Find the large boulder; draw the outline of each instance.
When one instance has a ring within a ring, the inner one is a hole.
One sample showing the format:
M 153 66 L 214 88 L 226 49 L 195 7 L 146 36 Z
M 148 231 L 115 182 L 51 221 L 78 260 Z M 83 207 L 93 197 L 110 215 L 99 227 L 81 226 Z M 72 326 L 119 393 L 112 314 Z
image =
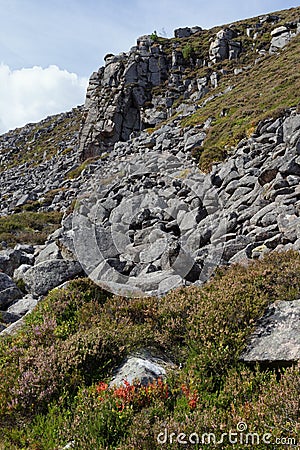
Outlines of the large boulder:
M 52 260 L 44 261 L 28 269 L 23 275 L 23 279 L 27 291 L 39 295 L 45 295 L 48 291 L 73 278 L 80 274 L 82 270 L 80 263 L 75 261 L 68 261 L 60 259 L 54 259 Z
M 11 305 L 7 310 L 8 313 L 15 314 L 21 316 L 25 315 L 27 313 L 32 311 L 37 304 L 38 300 L 31 295 L 32 294 L 28 294 L 22 298 Z
M 290 364 L 300 360 L 300 299 L 293 301 L 280 301 L 270 305 L 260 320 L 259 320 L 246 348 L 241 357 L 242 361 L 253 364 L 258 363 L 277 366 Z

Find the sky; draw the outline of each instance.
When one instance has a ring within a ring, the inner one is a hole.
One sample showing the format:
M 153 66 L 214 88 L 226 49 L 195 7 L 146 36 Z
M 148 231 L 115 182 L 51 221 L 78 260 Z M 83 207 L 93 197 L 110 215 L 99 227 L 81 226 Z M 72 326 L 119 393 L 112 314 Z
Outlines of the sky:
M 36 122 L 50 115 L 69 110 L 84 102 L 89 75 L 103 65 L 104 54 L 126 52 L 136 43 L 136 38 L 144 34 L 150 34 L 155 30 L 161 36 L 171 37 L 175 28 L 198 25 L 207 28 L 283 9 L 300 6 L 300 1 L 283 0 L 150 0 L 0 0 L 0 134 L 30 122 Z

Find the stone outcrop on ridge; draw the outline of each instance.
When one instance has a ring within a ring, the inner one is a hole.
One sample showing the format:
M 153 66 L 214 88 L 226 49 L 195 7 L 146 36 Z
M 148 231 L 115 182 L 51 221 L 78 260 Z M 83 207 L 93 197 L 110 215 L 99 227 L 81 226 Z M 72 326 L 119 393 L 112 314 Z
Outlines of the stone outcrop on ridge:
M 143 128 L 141 111 L 151 100 L 151 88 L 159 85 L 167 79 L 168 64 L 165 54 L 161 50 L 159 45 L 155 45 L 149 36 L 144 36 L 138 39 L 137 44 L 128 54 L 108 55 L 105 58 L 106 65 L 93 74 L 90 80 L 85 104 L 87 115 L 85 123 L 81 131 L 80 150 L 84 158 L 107 152 L 117 141 L 126 141 L 132 132 L 138 132 Z

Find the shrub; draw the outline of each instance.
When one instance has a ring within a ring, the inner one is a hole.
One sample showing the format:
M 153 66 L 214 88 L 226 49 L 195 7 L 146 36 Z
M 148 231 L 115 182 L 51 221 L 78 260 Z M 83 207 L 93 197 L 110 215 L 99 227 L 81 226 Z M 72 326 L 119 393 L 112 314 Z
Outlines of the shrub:
M 44 243 L 48 235 L 58 228 L 61 222 L 62 217 L 62 213 L 58 212 L 23 212 L 1 217 L 0 218 L 0 241 L 5 240 L 11 247 L 17 243 L 21 243 L 40 244 Z
M 65 290 L 54 289 L 27 318 L 25 326 L 17 335 L 0 340 L 0 417 L 7 448 L 33 448 L 38 441 L 41 449 L 51 449 L 44 438 L 37 439 L 44 431 L 55 448 L 74 439 L 79 440 L 78 448 L 117 448 L 122 450 L 132 448 L 161 448 L 155 438 L 167 425 L 170 432 L 181 430 L 186 433 L 236 429 L 236 424 L 244 418 L 251 431 L 272 429 L 273 436 L 282 436 L 285 428 L 289 430 L 293 436 L 298 429 L 298 409 L 299 368 L 285 370 L 279 379 L 270 369 L 262 373 L 258 367 L 251 370 L 239 362 L 239 356 L 251 331 L 267 305 L 276 300 L 291 300 L 298 298 L 300 290 L 300 254 L 291 252 L 267 255 L 261 260 L 255 261 L 246 268 L 238 265 L 217 271 L 213 279 L 203 287 L 178 288 L 162 298 L 128 299 L 107 294 L 87 279 L 74 280 Z M 182 364 L 182 369 L 173 371 L 164 382 L 158 381 L 147 387 L 127 385 L 109 389 L 105 381 L 111 377 L 112 371 L 131 351 L 142 347 L 155 347 L 169 355 L 175 362 Z M 66 425 L 62 431 L 59 425 L 64 418 Z
M 158 36 L 156 31 L 155 31 L 150 35 L 150 39 L 154 42 L 157 42 L 158 40 Z
M 188 61 L 193 57 L 195 52 L 193 46 L 189 43 L 187 43 L 182 49 L 183 58 L 187 61 Z

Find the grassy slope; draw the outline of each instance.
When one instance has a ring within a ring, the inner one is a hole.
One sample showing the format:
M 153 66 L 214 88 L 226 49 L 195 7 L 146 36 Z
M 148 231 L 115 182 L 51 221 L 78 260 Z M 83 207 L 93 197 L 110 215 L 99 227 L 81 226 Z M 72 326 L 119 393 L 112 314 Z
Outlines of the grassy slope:
M 252 264 L 247 268 L 235 266 L 219 274 L 203 288 L 178 289 L 161 298 L 129 299 L 108 295 L 85 279 L 76 281 L 63 291 L 53 290 L 28 318 L 26 327 L 15 336 L 0 342 L 0 418 L 1 422 L 0 441 L 5 449 L 56 449 L 74 439 L 78 449 L 149 449 L 162 448 L 156 442 L 156 437 L 168 424 L 170 432 L 203 433 L 214 430 L 219 437 L 224 430 L 235 430 L 238 421 L 245 420 L 250 431 L 263 434 L 271 430 L 273 438 L 283 436 L 295 438 L 300 431 L 298 402 L 300 378 L 299 368 L 286 369 L 279 382 L 272 371 L 261 372 L 247 367 L 239 362 L 239 355 L 256 320 L 268 304 L 276 300 L 292 300 L 300 296 L 300 257 L 298 253 L 289 252 L 285 254 L 274 254 Z M 154 347 L 169 354 L 177 364 L 182 364 L 182 369 L 174 370 L 162 386 L 153 384 L 150 390 L 127 388 L 123 390 L 108 390 L 104 383 L 111 375 L 113 367 L 131 350 L 149 346 Z M 178 443 L 165 448 L 182 448 Z M 215 448 L 210 445 L 192 448 Z M 270 448 L 261 444 L 260 449 Z M 231 444 L 222 448 L 233 448 Z
M 234 39 L 242 43 L 243 51 L 238 61 L 224 61 L 205 68 L 191 67 L 188 62 L 184 73 L 184 78 L 198 78 L 209 75 L 214 71 L 225 70 L 227 74 L 222 76 L 218 88 L 208 93 L 199 103 L 200 106 L 209 96 L 222 92 L 229 86 L 235 86 L 232 91 L 207 103 L 194 114 L 184 119 L 181 124 L 183 127 L 200 126 L 209 118 L 213 119 L 212 125 L 203 146 L 198 153 L 200 167 L 204 170 L 208 170 L 213 162 L 222 161 L 235 145 L 243 138 L 251 135 L 259 121 L 268 117 L 274 117 L 285 109 L 299 105 L 299 97 L 300 77 L 298 68 L 299 58 L 298 54 L 300 39 L 300 35 L 295 38 L 277 55 L 267 55 L 257 62 L 259 50 L 269 50 L 271 39 L 271 31 L 275 28 L 300 17 L 300 7 L 275 13 L 282 18 L 276 25 L 265 22 L 260 29 L 261 33 L 255 41 L 246 35 L 246 29 L 259 22 L 259 17 L 234 23 L 233 28 L 239 35 Z M 169 54 L 173 44 L 177 42 L 183 52 L 189 48 L 193 49 L 194 59 L 201 58 L 207 59 L 210 42 L 222 27 L 216 27 L 191 37 L 183 39 L 159 40 Z M 249 67 L 238 75 L 234 75 L 234 69 Z M 226 108 L 226 116 L 222 117 L 222 111 Z M 162 88 L 156 88 L 159 92 Z

